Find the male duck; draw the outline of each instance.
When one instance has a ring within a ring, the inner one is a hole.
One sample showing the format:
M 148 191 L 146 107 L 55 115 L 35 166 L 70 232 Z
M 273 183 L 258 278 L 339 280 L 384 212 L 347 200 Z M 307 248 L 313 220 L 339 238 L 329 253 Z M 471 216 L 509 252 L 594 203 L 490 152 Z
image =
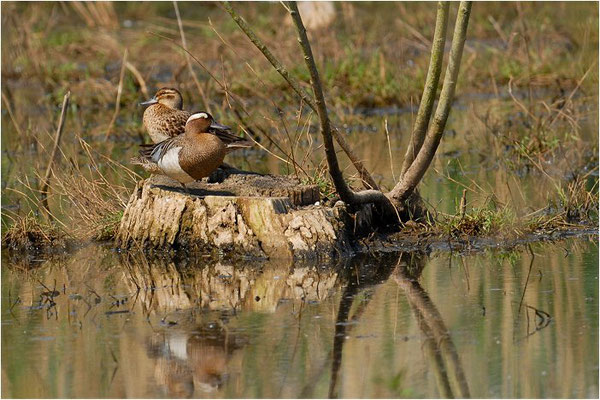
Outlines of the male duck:
M 152 145 L 141 145 L 144 149 L 140 150 L 141 160 L 146 163 L 156 165 L 156 172 L 164 174 L 180 182 L 187 191 L 185 184 L 208 176 L 221 165 L 226 154 L 236 149 L 251 147 L 253 143 L 231 133 L 230 128 L 217 123 L 208 112 L 198 112 L 191 115 L 186 121 L 184 133 Z

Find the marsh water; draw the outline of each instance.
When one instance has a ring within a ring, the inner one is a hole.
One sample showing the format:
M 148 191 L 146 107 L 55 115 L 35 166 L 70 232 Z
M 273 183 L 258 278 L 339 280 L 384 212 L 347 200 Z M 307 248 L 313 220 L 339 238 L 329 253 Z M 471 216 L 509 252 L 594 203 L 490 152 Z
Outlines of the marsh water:
M 26 398 L 121 397 L 306 397 L 528 397 L 598 398 L 598 231 L 571 239 L 506 248 L 501 237 L 487 238 L 504 249 L 464 253 L 448 251 L 360 256 L 335 262 L 303 263 L 252 260 L 147 258 L 138 252 L 119 253 L 109 245 L 87 244 L 65 255 L 12 257 L 2 250 L 1 287 L 2 397 Z M 78 17 L 82 4 L 2 2 L 2 51 L 1 170 L 3 234 L 15 219 L 39 211 L 39 181 L 48 164 L 63 95 L 67 89 L 73 92 L 52 177 L 49 207 L 66 229 L 85 236 L 101 218 L 119 216 L 137 181 L 149 175 L 127 162 L 146 138 L 138 105 L 162 85 L 181 89 L 186 111 L 209 107 L 220 122 L 233 126 L 237 133 L 251 128 L 262 145 L 227 156 L 228 164 L 260 173 L 293 174 L 315 185 L 327 182 L 317 117 L 293 95 L 217 5 L 180 2 L 189 49 L 213 72 L 186 67 L 185 53 L 149 32 L 180 37 L 172 3 L 115 3 L 115 24 L 101 28 Z M 597 3 L 489 3 L 474 6 L 455 102 L 436 156 L 418 190 L 440 220 L 457 215 L 463 190 L 467 188 L 467 215 L 482 209 L 509 210 L 519 223 L 534 215 L 565 213 L 566 188 L 578 176 L 596 199 L 598 182 Z M 340 20 L 313 43 L 324 72 L 329 115 L 384 190 L 392 188 L 398 179 L 429 60 L 428 43 L 435 17 L 426 3 L 343 4 Z M 235 5 L 298 77 L 302 72 L 295 33 L 284 23 L 280 4 L 262 3 L 258 5 Z M 346 157 L 339 158 L 348 179 L 357 189 L 360 185 Z M 241 102 L 230 102 L 217 80 L 221 80 Z M 110 2 L 88 3 L 84 6 L 95 12 Z M 201 98 L 196 77 L 205 88 L 210 101 Z M 70 180 L 80 174 L 96 185 Z M 91 201 L 85 195 L 96 190 L 102 195 Z M 146 97 L 135 70 L 150 93 Z M 105 208 L 97 198 L 109 198 Z
M 109 248 L 92 245 L 80 249 L 72 255 L 49 260 L 33 259 L 26 263 L 2 259 L 2 397 L 464 397 L 598 397 L 598 241 L 595 235 L 556 242 L 524 245 L 510 251 L 486 251 L 471 255 L 446 252 L 393 254 L 377 257 L 359 257 L 332 264 L 288 263 L 284 262 L 148 259 L 138 254 L 120 254 Z

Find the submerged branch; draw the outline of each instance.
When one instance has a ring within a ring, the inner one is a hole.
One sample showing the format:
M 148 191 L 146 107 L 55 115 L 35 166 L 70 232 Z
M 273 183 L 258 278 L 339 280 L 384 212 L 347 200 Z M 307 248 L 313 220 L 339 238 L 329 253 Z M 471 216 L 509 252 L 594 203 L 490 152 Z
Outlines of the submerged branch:
M 443 2 L 438 2 L 434 38 L 432 44 L 431 56 L 425 84 L 415 123 L 402 167 L 401 174 L 401 178 L 412 164 L 424 142 L 432 112 L 442 67 L 448 21 L 449 2 L 445 1 Z
M 468 1 L 464 1 L 460 3 L 457 17 L 448 64 L 442 88 L 438 105 L 430 128 L 426 136 L 423 144 L 417 156 L 400 181 L 390 193 L 391 197 L 398 201 L 403 201 L 412 193 L 424 175 L 430 164 L 435 154 L 441 140 L 450 110 L 456 86 L 466 35 L 472 2 Z
M 283 65 L 272 53 L 269 49 L 256 35 L 244 19 L 235 12 L 228 1 L 223 1 L 222 3 L 225 9 L 249 39 L 265 57 L 290 86 L 298 95 L 314 112 L 318 113 L 318 108 L 314 100 L 302 87 L 300 82 L 292 75 L 288 71 Z M 342 135 L 336 127 L 330 125 L 330 129 L 331 133 L 357 170 L 366 188 L 378 189 L 378 186 L 367 169 L 353 151 Z

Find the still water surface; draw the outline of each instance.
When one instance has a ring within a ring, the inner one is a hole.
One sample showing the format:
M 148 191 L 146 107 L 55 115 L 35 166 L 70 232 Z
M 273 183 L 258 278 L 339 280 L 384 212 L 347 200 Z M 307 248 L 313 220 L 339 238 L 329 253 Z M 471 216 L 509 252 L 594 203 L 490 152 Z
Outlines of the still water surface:
M 598 397 L 598 239 L 594 237 L 526 247 L 510 252 L 490 251 L 474 255 L 435 253 L 430 255 L 400 254 L 376 258 L 359 257 L 332 265 L 250 261 L 233 263 L 204 260 L 148 260 L 140 255 L 120 255 L 107 248 L 89 246 L 62 260 L 33 262 L 35 269 L 25 269 L 25 264 L 4 259 L 2 265 L 2 397 L 452 397 Z

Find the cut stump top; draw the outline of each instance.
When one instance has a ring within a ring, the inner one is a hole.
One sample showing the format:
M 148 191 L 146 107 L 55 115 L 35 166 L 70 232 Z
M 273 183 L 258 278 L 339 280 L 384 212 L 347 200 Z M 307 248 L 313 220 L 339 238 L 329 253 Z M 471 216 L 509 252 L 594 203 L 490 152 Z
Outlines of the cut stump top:
M 191 195 L 198 196 L 224 196 L 247 197 L 288 197 L 293 206 L 307 206 L 320 200 L 318 185 L 304 185 L 297 178 L 289 176 L 265 175 L 250 173 L 231 173 L 219 183 L 208 183 L 205 179 L 186 184 Z M 168 177 L 160 175 L 155 175 L 148 179 L 150 184 L 163 190 L 178 192 L 182 194 L 186 194 L 182 186 L 176 181 Z

